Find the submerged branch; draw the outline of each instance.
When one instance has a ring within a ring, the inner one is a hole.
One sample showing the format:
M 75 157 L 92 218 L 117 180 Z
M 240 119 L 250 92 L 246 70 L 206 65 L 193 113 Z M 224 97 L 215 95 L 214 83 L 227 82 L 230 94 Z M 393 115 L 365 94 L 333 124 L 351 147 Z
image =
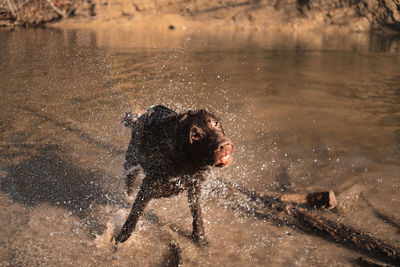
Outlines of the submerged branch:
M 382 261 L 394 264 L 400 263 L 400 248 L 385 242 L 366 233 L 335 221 L 328 220 L 314 211 L 310 211 L 292 202 L 302 203 L 312 205 L 316 208 L 331 208 L 328 206 L 314 205 L 307 200 L 311 196 L 319 195 L 324 193 L 289 195 L 279 196 L 276 194 L 264 195 L 260 195 L 253 191 L 248 190 L 231 182 L 227 182 L 217 179 L 222 183 L 226 185 L 231 192 L 230 197 L 236 202 L 239 209 L 252 213 L 261 218 L 276 221 L 280 224 L 290 225 L 307 232 L 311 232 L 335 242 L 344 245 L 361 252 L 368 252 L 368 255 Z M 336 203 L 336 199 L 333 197 L 328 202 Z M 331 196 L 334 192 L 324 192 Z M 240 194 L 234 193 L 239 191 Z

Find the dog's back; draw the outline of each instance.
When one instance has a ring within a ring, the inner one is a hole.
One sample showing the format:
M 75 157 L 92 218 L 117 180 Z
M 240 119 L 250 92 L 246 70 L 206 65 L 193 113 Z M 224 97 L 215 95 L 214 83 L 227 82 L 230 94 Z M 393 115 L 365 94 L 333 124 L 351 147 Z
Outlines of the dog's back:
M 176 133 L 176 128 L 178 121 L 176 112 L 166 107 L 158 105 L 149 108 L 146 113 L 138 117 L 129 112 L 125 116 L 122 122 L 128 127 L 132 128 L 132 138 L 127 151 L 124 166 L 126 173 L 126 183 L 128 187 L 128 194 L 133 190 L 129 190 L 137 173 L 139 165 L 142 167 L 145 173 L 160 176 L 169 176 L 168 172 L 172 172 L 176 170 L 173 166 L 175 153 L 175 143 L 177 138 Z
M 164 106 L 158 105 L 157 106 L 153 106 L 148 109 L 145 114 L 135 114 L 130 111 L 126 113 L 123 119 L 122 118 L 122 122 L 126 127 L 133 128 L 134 128 L 136 123 L 138 119 L 142 119 L 146 128 L 154 124 L 161 119 L 174 115 L 178 114 L 174 111 Z
M 174 111 L 164 106 L 158 105 L 157 106 L 153 106 L 149 108 L 144 116 L 146 116 L 146 120 L 145 125 L 148 127 L 150 127 L 154 125 L 160 120 L 168 117 L 177 115 L 178 114 Z

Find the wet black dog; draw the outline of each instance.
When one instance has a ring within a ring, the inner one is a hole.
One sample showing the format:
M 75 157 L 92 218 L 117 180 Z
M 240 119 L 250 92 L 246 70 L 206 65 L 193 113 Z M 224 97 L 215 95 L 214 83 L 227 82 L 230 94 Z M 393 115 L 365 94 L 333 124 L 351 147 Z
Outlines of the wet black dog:
M 124 166 L 126 183 L 128 194 L 132 194 L 132 188 L 134 180 L 141 166 L 146 176 L 143 181 L 135 200 L 131 211 L 119 234 L 115 236 L 115 243 L 121 243 L 127 240 L 133 231 L 140 216 L 149 201 L 154 198 L 168 197 L 178 194 L 183 191 L 187 191 L 190 208 L 193 218 L 193 228 L 192 237 L 197 243 L 202 244 L 206 243 L 199 201 L 201 190 L 201 184 L 208 169 L 212 166 L 221 167 L 229 164 L 232 159 L 233 144 L 225 135 L 219 120 L 213 115 L 205 110 L 191 111 L 182 114 L 178 114 L 170 109 L 162 106 L 155 106 L 148 109 L 146 113 L 134 121 L 131 113 L 127 113 L 124 122 L 126 126 L 132 127 L 132 138 L 127 152 Z

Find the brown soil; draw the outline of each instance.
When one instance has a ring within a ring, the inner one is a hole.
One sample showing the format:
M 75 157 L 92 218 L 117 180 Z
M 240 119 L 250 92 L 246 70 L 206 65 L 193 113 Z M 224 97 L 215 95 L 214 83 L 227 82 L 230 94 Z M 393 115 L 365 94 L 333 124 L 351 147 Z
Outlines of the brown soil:
M 278 0 L 274 1 L 264 0 L 223 0 L 219 1 L 209 0 L 176 0 L 156 0 L 152 1 L 140 0 L 129 1 L 121 0 L 31 0 L 22 4 L 15 0 L 16 4 L 10 5 L 10 0 L 0 0 L 0 20 L 30 24 L 34 24 L 59 21 L 52 26 L 78 28 L 87 27 L 94 28 L 103 27 L 152 28 L 169 29 L 173 30 L 200 29 L 214 30 L 221 29 L 267 31 L 325 31 L 358 32 L 377 31 L 387 33 L 400 33 L 400 0 L 377 1 L 369 0 L 353 0 L 349 1 L 337 0 Z

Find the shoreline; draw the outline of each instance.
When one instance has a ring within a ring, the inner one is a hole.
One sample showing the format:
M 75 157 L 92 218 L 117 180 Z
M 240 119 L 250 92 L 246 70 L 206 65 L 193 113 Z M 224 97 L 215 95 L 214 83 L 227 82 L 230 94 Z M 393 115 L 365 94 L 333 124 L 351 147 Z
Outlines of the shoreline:
M 296 49 L 300 47 L 304 49 L 315 50 L 376 51 L 381 51 L 381 39 L 387 39 L 386 35 L 374 34 L 370 31 L 360 32 L 350 31 L 345 27 L 332 26 L 327 28 L 295 27 L 287 25 L 276 25 L 263 29 L 248 27 L 242 30 L 232 24 L 228 25 L 215 23 L 208 27 L 201 21 L 185 19 L 178 15 L 168 15 L 155 18 L 151 20 L 147 18 L 140 20 L 116 19 L 105 21 L 87 18 L 76 18 L 55 23 L 47 26 L 54 29 L 69 30 L 90 31 L 95 33 L 99 43 L 111 48 L 122 49 L 133 47 L 174 48 L 188 46 L 214 45 L 217 49 L 221 47 L 231 48 L 252 47 L 263 49 Z M 384 51 L 396 52 L 400 50 L 400 43 L 395 36 Z M 173 30 L 169 27 L 173 25 Z
M 359 3 L 349 3 L 345 4 L 338 0 L 330 1 L 294 1 L 284 0 L 273 3 L 261 0 L 255 1 L 231 0 L 224 0 L 216 2 L 212 0 L 171 2 L 166 0 L 148 1 L 140 0 L 132 2 L 127 0 L 96 0 L 85 1 L 73 0 L 53 0 L 56 6 L 31 7 L 26 13 L 23 5 L 19 10 L 11 9 L 7 11 L 7 6 L 0 5 L 0 24 L 4 25 L 14 20 L 10 25 L 44 26 L 51 28 L 76 29 L 95 29 L 113 27 L 132 29 L 138 29 L 188 31 L 198 30 L 204 32 L 222 31 L 239 32 L 244 31 L 274 33 L 292 33 L 299 34 L 306 32 L 337 34 L 368 33 L 372 32 L 387 35 L 400 35 L 400 4 L 395 0 L 388 0 L 383 6 L 364 0 Z
M 174 13 L 162 13 L 138 12 L 131 16 L 124 16 L 105 13 L 101 16 L 84 16 L 80 15 L 57 21 L 47 24 L 50 28 L 77 29 L 90 29 L 94 30 L 112 27 L 117 27 L 130 30 L 137 30 L 146 29 L 160 31 L 180 31 L 223 32 L 247 32 L 282 33 L 298 33 L 298 34 L 310 32 L 316 33 L 337 34 L 371 33 L 370 25 L 366 18 L 358 18 L 352 25 L 338 25 L 336 24 L 326 25 L 321 18 L 317 19 L 313 18 L 295 18 L 288 21 L 280 15 L 276 20 L 269 20 L 264 18 L 260 18 L 256 21 L 247 19 L 232 19 L 229 14 L 197 15 L 193 15 Z

